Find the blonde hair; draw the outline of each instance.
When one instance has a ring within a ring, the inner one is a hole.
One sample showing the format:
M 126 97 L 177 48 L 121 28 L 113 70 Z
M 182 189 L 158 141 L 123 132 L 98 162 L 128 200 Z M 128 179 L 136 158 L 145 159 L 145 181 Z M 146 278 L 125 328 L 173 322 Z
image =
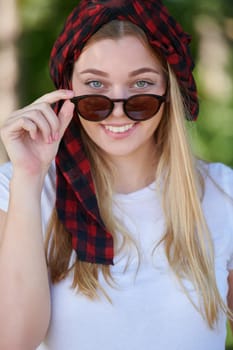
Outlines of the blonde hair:
M 199 305 L 194 305 L 206 320 L 210 327 L 214 326 L 222 309 L 230 318 L 232 315 L 219 294 L 214 271 L 214 250 L 210 234 L 201 207 L 201 201 L 204 189 L 202 183 L 202 179 L 196 167 L 194 158 L 190 149 L 185 126 L 185 109 L 183 100 L 177 80 L 170 66 L 165 63 L 164 59 L 156 51 L 156 55 L 160 60 L 163 66 L 167 71 L 169 83 L 169 103 L 166 104 L 163 117 L 155 135 L 157 146 L 160 152 L 160 159 L 156 171 L 156 179 L 163 178 L 162 189 L 162 202 L 166 225 L 165 233 L 160 243 L 164 244 L 165 252 L 170 266 L 191 302 L 192 301 L 182 282 L 185 277 L 192 282 L 199 297 Z M 66 277 L 72 269 L 74 274 L 72 287 L 91 298 L 97 297 L 97 289 L 105 293 L 98 280 L 99 271 L 101 270 L 105 278 L 110 284 L 113 282 L 109 266 L 100 265 L 82 262 L 77 259 L 71 267 L 70 262 L 72 250 L 70 235 L 58 220 L 55 208 L 48 229 L 46 244 L 47 258 L 52 282 L 56 283 Z M 113 168 L 97 146 L 83 133 L 83 141 L 92 171 L 100 213 L 107 228 L 112 233 L 115 244 L 118 238 L 115 232 L 121 232 L 124 246 L 133 243 L 128 234 L 119 222 L 112 216 L 112 199 L 114 176 Z M 126 35 L 132 35 L 137 37 L 152 51 L 149 45 L 145 34 L 141 29 L 129 22 L 117 21 L 115 20 L 105 25 L 90 39 L 89 43 L 106 38 L 118 39 Z M 104 196 L 105 200 L 100 200 Z

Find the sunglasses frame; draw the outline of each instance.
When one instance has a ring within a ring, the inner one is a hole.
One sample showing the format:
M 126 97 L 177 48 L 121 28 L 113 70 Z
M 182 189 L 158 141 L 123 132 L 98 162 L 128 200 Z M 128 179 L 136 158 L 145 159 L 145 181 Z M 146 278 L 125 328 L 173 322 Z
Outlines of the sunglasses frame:
M 86 120 L 94 122 L 99 122 L 103 120 L 107 119 L 112 112 L 116 103 L 123 102 L 123 108 L 124 112 L 127 116 L 129 119 L 140 122 L 141 121 L 149 120 L 150 119 L 158 113 L 161 107 L 162 103 L 166 102 L 167 100 L 167 89 L 164 95 L 148 94 L 139 94 L 133 95 L 126 99 L 112 99 L 107 96 L 98 94 L 91 94 L 76 96 L 70 99 L 70 100 L 75 106 L 75 108 L 78 114 L 79 115 Z M 79 101 L 91 97 L 101 97 L 111 103 L 111 108 L 109 109 L 109 113 L 103 118 L 97 120 L 93 120 L 89 119 L 81 113 L 80 112 L 78 107 L 78 103 Z M 135 119 L 130 116 L 127 111 L 126 108 L 127 103 L 132 99 L 139 97 L 141 97 L 144 96 L 152 97 L 158 101 L 158 106 L 156 112 L 151 115 L 150 117 L 143 119 Z

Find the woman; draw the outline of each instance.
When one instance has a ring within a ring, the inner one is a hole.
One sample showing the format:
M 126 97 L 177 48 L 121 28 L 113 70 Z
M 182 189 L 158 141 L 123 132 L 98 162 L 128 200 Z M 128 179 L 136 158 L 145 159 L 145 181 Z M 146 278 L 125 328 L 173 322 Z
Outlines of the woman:
M 193 65 L 188 48 L 190 38 L 170 15 L 160 1 L 82 1 L 72 12 L 52 50 L 50 71 L 57 90 L 43 96 L 28 106 L 13 113 L 0 131 L 11 161 L 1 171 L 1 236 L 0 259 L 1 302 L 1 349 L 33 349 L 43 342 L 45 349 L 168 349 L 224 349 L 226 332 L 226 317 L 232 318 L 233 262 L 232 201 L 233 175 L 231 170 L 222 164 L 208 164 L 195 160 L 190 150 L 185 131 L 185 119 L 196 120 L 198 113 L 197 93 L 192 74 Z

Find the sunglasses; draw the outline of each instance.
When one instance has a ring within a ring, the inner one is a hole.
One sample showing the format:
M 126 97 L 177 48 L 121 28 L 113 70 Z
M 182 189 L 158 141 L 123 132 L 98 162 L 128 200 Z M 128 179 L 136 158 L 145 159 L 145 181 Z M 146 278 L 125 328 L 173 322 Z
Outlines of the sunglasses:
M 163 94 L 165 95 L 143 94 L 134 95 L 126 99 L 110 99 L 109 97 L 102 95 L 85 95 L 73 97 L 70 101 L 75 105 L 75 109 L 78 114 L 83 118 L 89 121 L 98 122 L 103 120 L 107 118 L 112 112 L 114 108 L 115 103 L 123 102 L 123 109 L 128 118 L 135 121 L 143 121 L 147 120 L 151 118 L 157 114 L 161 106 L 161 104 L 167 100 L 167 93 Z

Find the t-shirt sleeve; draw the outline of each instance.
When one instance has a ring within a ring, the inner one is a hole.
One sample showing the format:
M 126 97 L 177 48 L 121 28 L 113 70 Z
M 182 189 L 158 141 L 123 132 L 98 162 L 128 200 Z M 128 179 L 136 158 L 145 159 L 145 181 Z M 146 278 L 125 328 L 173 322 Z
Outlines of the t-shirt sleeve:
M 7 212 L 9 203 L 9 188 L 10 180 L 12 176 L 12 167 L 11 163 L 6 163 L 0 166 L 0 209 L 6 212 Z
M 233 270 L 233 169 L 227 166 L 220 163 L 213 163 L 209 165 L 209 173 L 210 177 L 216 184 L 222 192 L 222 200 L 219 204 L 219 211 L 223 217 L 224 227 L 224 231 L 227 231 L 228 237 L 228 242 L 229 256 L 227 266 L 228 270 Z

